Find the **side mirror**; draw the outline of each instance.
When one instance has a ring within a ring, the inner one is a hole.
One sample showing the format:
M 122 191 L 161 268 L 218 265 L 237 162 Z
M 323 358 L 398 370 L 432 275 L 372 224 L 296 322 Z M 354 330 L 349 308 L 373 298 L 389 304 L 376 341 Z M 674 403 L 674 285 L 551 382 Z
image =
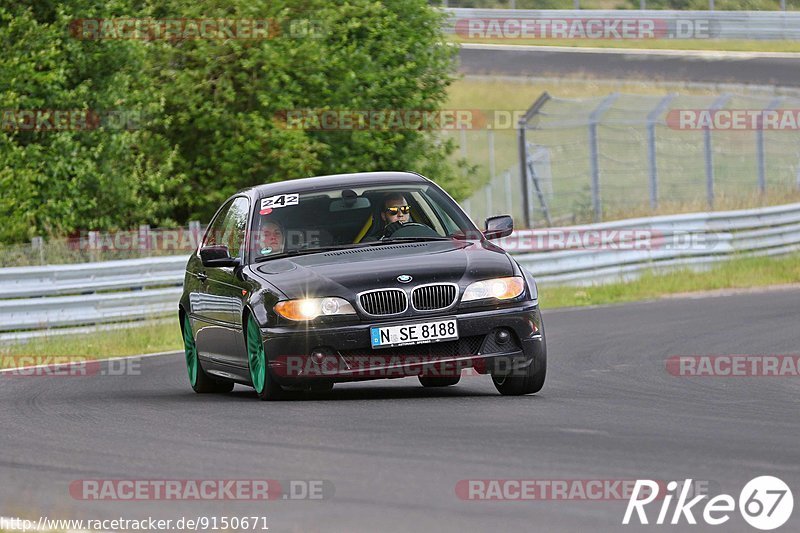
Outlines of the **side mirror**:
M 239 258 L 230 258 L 228 247 L 223 245 L 212 245 L 200 249 L 200 257 L 203 265 L 207 267 L 235 267 L 241 265 Z
M 488 239 L 495 239 L 509 236 L 513 231 L 513 220 L 511 216 L 507 215 L 500 215 L 486 218 L 484 236 Z

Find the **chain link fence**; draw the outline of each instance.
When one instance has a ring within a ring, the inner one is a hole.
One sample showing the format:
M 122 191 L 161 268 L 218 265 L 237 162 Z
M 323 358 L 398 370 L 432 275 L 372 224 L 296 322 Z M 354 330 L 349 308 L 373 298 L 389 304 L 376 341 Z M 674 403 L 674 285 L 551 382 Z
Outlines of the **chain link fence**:
M 740 208 L 800 199 L 800 98 L 789 96 L 747 96 L 731 94 L 704 96 L 678 94 L 655 95 L 611 94 L 590 98 L 566 99 L 544 93 L 526 113 L 517 131 L 481 131 L 461 132 L 462 156 L 480 165 L 485 174 L 488 159 L 480 148 L 493 150 L 492 164 L 501 171 L 491 170 L 488 183 L 462 204 L 479 225 L 486 216 L 501 213 L 511 214 L 519 226 L 565 225 L 663 213 Z

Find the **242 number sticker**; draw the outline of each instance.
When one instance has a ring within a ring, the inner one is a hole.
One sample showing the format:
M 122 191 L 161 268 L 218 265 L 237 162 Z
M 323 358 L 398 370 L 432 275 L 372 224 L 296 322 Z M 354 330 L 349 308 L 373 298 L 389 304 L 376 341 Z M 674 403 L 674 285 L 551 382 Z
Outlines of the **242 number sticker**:
M 280 208 L 293 205 L 298 205 L 299 201 L 299 194 L 283 194 L 281 195 L 277 195 L 261 199 L 261 210 Z

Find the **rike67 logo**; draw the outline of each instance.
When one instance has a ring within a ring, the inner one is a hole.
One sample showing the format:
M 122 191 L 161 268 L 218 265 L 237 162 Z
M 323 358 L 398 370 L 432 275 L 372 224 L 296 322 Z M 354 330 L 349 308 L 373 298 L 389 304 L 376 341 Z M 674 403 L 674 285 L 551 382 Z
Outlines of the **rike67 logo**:
M 659 495 L 658 482 L 650 480 L 637 480 L 627 506 L 622 524 L 639 523 L 643 525 L 654 524 L 698 524 L 695 514 L 698 514 L 707 525 L 722 525 L 729 521 L 737 503 L 733 496 L 726 494 L 717 495 L 700 505 L 703 500 L 710 497 L 706 494 L 698 495 L 689 500 L 689 492 L 693 480 L 687 479 L 682 485 L 674 481 L 667 483 L 667 493 L 660 501 L 661 505 L 656 519 L 652 523 L 652 507 L 650 517 L 644 509 L 647 505 L 655 501 Z M 749 481 L 740 492 L 738 500 L 739 513 L 748 524 L 759 530 L 773 530 L 785 524 L 791 516 L 793 508 L 793 495 L 788 485 L 778 478 L 771 476 L 760 476 Z M 677 495 L 675 506 L 671 509 L 672 503 Z

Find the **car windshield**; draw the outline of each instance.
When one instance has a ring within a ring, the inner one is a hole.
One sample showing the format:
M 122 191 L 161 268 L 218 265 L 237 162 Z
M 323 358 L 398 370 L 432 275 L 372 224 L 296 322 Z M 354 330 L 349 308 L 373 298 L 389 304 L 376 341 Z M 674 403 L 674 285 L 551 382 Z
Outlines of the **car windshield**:
M 390 242 L 461 239 L 479 235 L 477 228 L 456 203 L 436 186 L 422 183 L 401 184 L 318 190 L 262 197 L 255 209 L 251 232 L 251 261 L 261 261 L 276 257 L 330 249 L 377 245 Z

